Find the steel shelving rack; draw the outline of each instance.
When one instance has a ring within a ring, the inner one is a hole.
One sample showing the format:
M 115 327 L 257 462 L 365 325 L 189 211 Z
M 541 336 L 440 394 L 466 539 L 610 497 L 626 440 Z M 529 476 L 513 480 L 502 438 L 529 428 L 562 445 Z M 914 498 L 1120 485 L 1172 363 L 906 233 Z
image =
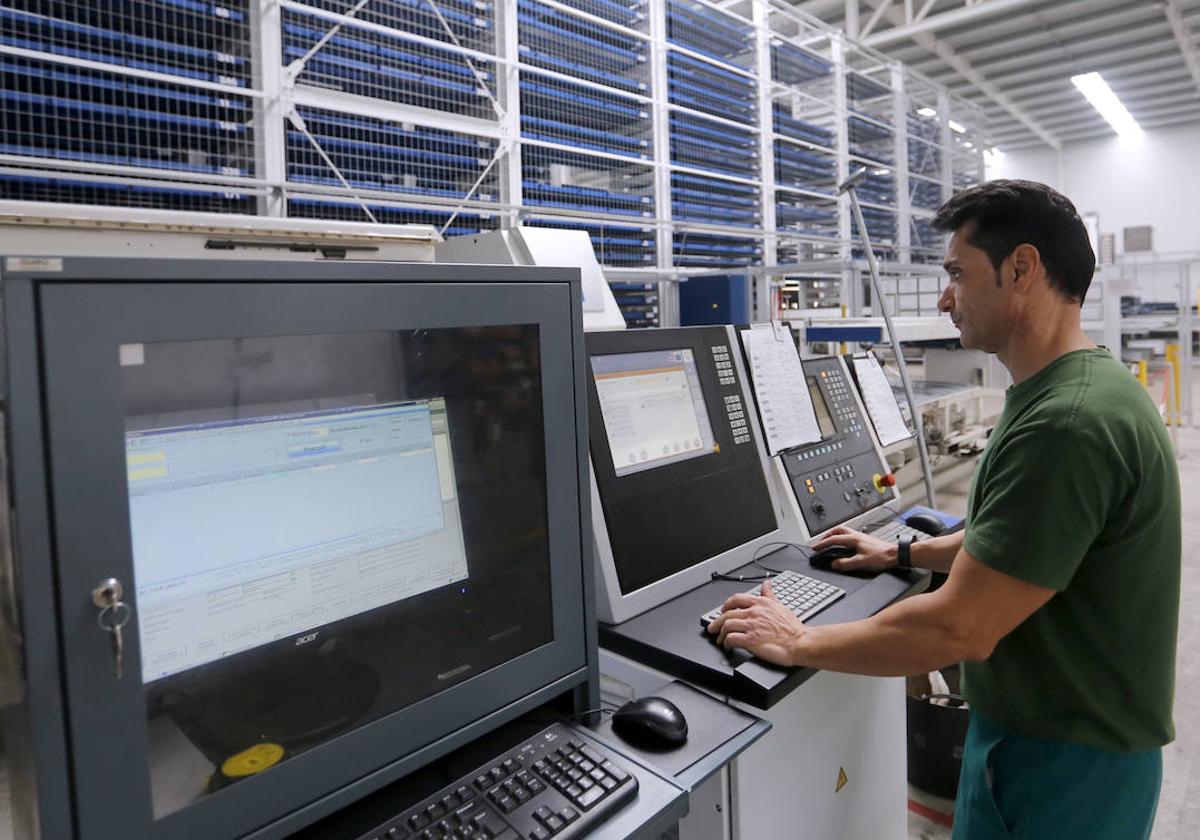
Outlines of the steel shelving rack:
M 928 221 L 951 192 L 981 180 L 987 128 L 978 110 L 921 76 L 777 0 L 147 0 L 105 4 L 52 0 L 6 0 L 0 11 L 0 202 L 11 212 L 82 204 L 273 217 L 431 225 L 447 236 L 519 224 L 587 230 L 631 326 L 676 323 L 679 282 L 700 273 L 753 276 L 758 318 L 778 309 L 790 288 L 789 305 L 828 305 L 862 298 L 848 287 L 859 252 L 846 200 L 836 195 L 836 184 L 860 165 L 871 170 L 861 192 L 866 223 L 882 259 L 894 266 L 940 261 L 941 240 Z M 840 295 L 829 281 L 842 276 Z

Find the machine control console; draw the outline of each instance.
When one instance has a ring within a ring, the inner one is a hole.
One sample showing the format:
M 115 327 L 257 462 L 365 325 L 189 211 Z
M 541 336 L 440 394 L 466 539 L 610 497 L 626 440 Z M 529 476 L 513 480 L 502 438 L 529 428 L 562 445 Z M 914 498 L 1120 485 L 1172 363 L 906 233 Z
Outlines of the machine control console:
M 877 479 L 889 472 L 876 450 L 843 363 L 836 356 L 801 361 L 822 436 L 822 440 L 783 452 L 782 459 L 809 533 L 814 535 L 883 504 L 892 497 L 891 489 Z

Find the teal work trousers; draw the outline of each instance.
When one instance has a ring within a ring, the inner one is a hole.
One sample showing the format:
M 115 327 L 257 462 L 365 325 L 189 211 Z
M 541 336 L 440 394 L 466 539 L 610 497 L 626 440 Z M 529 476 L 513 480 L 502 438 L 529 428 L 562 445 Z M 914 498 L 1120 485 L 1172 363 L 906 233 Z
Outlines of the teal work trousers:
M 1162 751 L 1157 749 L 1131 753 L 1116 753 L 1078 744 L 1029 738 L 1012 733 L 972 712 L 965 746 L 954 819 L 953 840 L 1148 840 L 1154 820 L 1162 778 Z

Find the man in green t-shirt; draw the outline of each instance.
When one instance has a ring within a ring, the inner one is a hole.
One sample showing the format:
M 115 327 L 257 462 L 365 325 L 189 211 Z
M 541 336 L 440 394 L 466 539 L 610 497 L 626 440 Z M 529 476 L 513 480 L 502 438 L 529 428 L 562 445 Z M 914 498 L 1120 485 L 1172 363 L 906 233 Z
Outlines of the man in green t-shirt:
M 1161 782 L 1161 747 L 1174 738 L 1172 711 L 1181 560 L 1181 511 L 1175 457 L 1163 424 L 1148 394 L 1119 362 L 1088 339 L 1080 326 L 1080 308 L 1093 275 L 1094 258 L 1081 220 L 1069 200 L 1040 183 L 996 180 L 959 193 L 939 210 L 933 224 L 950 234 L 945 265 L 950 280 L 938 303 L 960 329 L 962 346 L 996 353 L 1015 381 L 971 484 L 965 531 L 912 544 L 912 565 L 950 573 L 942 588 L 898 603 L 865 621 L 807 628 L 771 596 L 734 595 L 709 629 L 727 646 L 742 647 L 771 662 L 874 675 L 914 675 L 962 661 L 971 716 L 955 813 L 954 838 L 1149 838 Z M 847 545 L 855 554 L 834 564 L 840 570 L 880 570 L 897 565 L 897 546 L 846 528 L 835 528 L 813 546 Z

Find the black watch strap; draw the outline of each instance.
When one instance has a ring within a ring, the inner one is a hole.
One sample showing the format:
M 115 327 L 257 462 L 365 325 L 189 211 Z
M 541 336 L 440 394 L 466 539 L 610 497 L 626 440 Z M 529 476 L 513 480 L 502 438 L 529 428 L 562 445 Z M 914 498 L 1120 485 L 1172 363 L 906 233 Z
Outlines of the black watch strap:
M 916 540 L 912 535 L 904 535 L 899 537 L 897 555 L 897 567 L 901 569 L 912 569 L 911 545 Z

